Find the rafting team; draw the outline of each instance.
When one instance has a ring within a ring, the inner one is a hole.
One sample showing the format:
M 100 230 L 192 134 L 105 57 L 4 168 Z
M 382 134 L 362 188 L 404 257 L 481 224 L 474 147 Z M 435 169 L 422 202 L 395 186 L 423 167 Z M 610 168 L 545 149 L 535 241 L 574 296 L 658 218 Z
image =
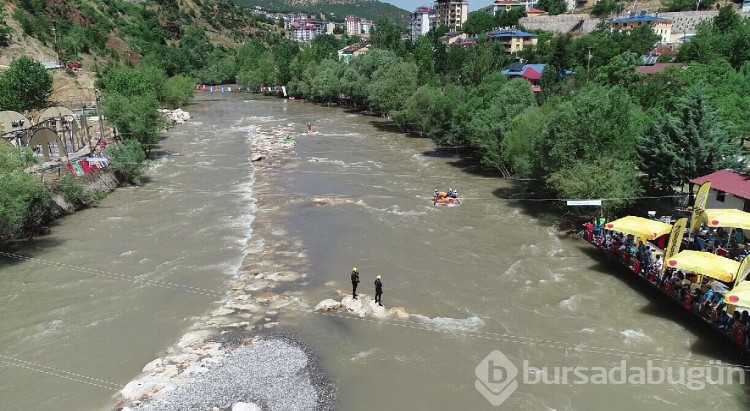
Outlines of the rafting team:
M 383 306 L 382 301 L 383 285 L 381 279 L 381 275 L 377 275 L 375 282 L 374 280 L 375 292 L 375 301 L 379 306 Z M 356 294 L 358 283 L 360 282 L 359 273 L 357 267 L 354 267 L 351 272 L 351 278 L 353 293 L 353 298 L 356 299 L 358 294 Z
M 458 191 L 451 188 L 447 192 L 443 191 L 439 191 L 436 189 L 434 189 L 433 198 L 433 202 L 436 203 L 441 202 L 445 202 L 446 199 L 455 199 L 456 204 L 460 204 L 459 196 Z M 451 200 L 450 203 L 453 203 L 453 200 Z

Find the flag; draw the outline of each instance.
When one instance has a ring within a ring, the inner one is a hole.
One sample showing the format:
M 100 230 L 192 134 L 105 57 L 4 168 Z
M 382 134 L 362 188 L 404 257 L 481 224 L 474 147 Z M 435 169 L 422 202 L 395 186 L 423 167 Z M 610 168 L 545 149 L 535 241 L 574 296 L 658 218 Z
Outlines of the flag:
M 710 182 L 705 182 L 707 183 L 702 184 L 696 195 L 691 224 L 690 228 L 690 232 L 693 233 L 697 231 L 700 228 L 702 219 L 702 214 L 706 207 L 709 193 L 710 192 L 711 184 Z
M 83 160 L 81 160 L 79 164 L 80 164 L 84 173 L 84 174 L 89 175 L 93 174 L 93 170 L 90 165 L 88 161 L 85 159 Z
M 750 274 L 750 256 L 746 256 L 739 267 L 738 272 L 735 278 L 734 283 L 734 287 L 740 284 L 740 282 L 744 281 L 748 274 Z
M 663 261 L 665 261 L 679 253 L 679 251 L 687 224 L 687 218 L 682 218 L 675 222 L 675 224 L 673 225 L 669 240 L 665 253 Z
M 74 169 L 72 164 L 68 163 L 66 166 L 69 171 L 74 178 L 77 177 L 76 171 Z

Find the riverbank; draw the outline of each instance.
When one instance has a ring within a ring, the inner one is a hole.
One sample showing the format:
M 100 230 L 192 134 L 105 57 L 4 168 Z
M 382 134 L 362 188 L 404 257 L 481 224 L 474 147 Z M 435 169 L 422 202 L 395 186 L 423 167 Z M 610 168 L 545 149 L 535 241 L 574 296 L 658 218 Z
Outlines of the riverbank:
M 165 350 L 162 356 L 145 365 L 141 375 L 126 385 L 117 396 L 118 409 L 151 410 L 214 409 L 310 409 L 327 410 L 335 408 L 336 388 L 324 375 L 312 350 L 299 340 L 274 333 L 282 318 L 291 320 L 310 308 L 302 302 L 297 287 L 290 287 L 292 283 L 305 281 L 308 260 L 300 242 L 289 240 L 286 232 L 278 227 L 271 214 L 277 207 L 278 196 L 263 197 L 263 193 L 275 194 L 271 175 L 277 170 L 294 167 L 287 154 L 295 147 L 294 131 L 291 125 L 268 128 L 247 127 L 248 158 L 253 160 L 253 177 L 245 188 L 252 191 L 252 206 L 246 212 L 252 220 L 252 234 L 246 246 L 245 256 L 236 273 L 228 282 L 226 295 L 211 312 L 197 319 L 189 330 L 176 343 Z M 278 261 L 272 257 L 282 255 L 284 260 Z

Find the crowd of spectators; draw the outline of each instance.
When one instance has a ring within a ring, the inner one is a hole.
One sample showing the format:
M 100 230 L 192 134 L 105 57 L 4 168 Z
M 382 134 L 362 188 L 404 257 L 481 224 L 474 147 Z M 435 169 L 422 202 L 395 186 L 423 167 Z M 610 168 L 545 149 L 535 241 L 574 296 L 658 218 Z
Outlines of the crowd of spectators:
M 730 314 L 723 297 L 731 290 L 732 284 L 727 284 L 704 275 L 675 269 L 670 267 L 664 268 L 663 249 L 651 243 L 641 243 L 633 236 L 603 229 L 597 230 L 593 223 L 586 223 L 587 239 L 607 255 L 610 260 L 619 262 L 635 274 L 644 278 L 685 309 L 700 317 L 739 346 L 745 349 L 750 348 L 750 307 L 738 307 Z M 711 233 L 716 237 L 709 240 L 715 250 L 723 250 L 732 235 L 737 237 L 733 240 L 738 246 L 745 243 L 744 233 L 733 230 L 729 233 L 720 229 Z M 742 252 L 737 252 L 735 258 L 741 261 L 749 253 L 743 248 Z M 727 253 L 725 258 L 733 258 Z M 701 247 L 696 244 L 696 249 Z

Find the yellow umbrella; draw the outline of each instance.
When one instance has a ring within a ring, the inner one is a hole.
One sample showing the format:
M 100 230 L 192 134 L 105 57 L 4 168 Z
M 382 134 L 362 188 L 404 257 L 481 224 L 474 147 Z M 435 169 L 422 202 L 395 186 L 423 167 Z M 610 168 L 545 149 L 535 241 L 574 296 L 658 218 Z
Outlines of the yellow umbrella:
M 703 216 L 706 220 L 707 227 L 719 227 L 740 228 L 750 230 L 750 213 L 745 212 L 737 209 L 705 209 Z
M 606 224 L 606 229 L 609 230 L 633 235 L 639 238 L 644 238 L 648 240 L 652 240 L 671 232 L 672 225 L 645 218 L 633 216 L 629 216 L 610 222 Z
M 666 263 L 668 267 L 681 269 L 708 276 L 724 282 L 732 282 L 740 266 L 739 262 L 707 252 L 685 250 L 668 259 Z
M 745 307 L 750 307 L 750 281 L 742 281 L 728 293 L 725 295 L 724 300 L 726 303 Z

